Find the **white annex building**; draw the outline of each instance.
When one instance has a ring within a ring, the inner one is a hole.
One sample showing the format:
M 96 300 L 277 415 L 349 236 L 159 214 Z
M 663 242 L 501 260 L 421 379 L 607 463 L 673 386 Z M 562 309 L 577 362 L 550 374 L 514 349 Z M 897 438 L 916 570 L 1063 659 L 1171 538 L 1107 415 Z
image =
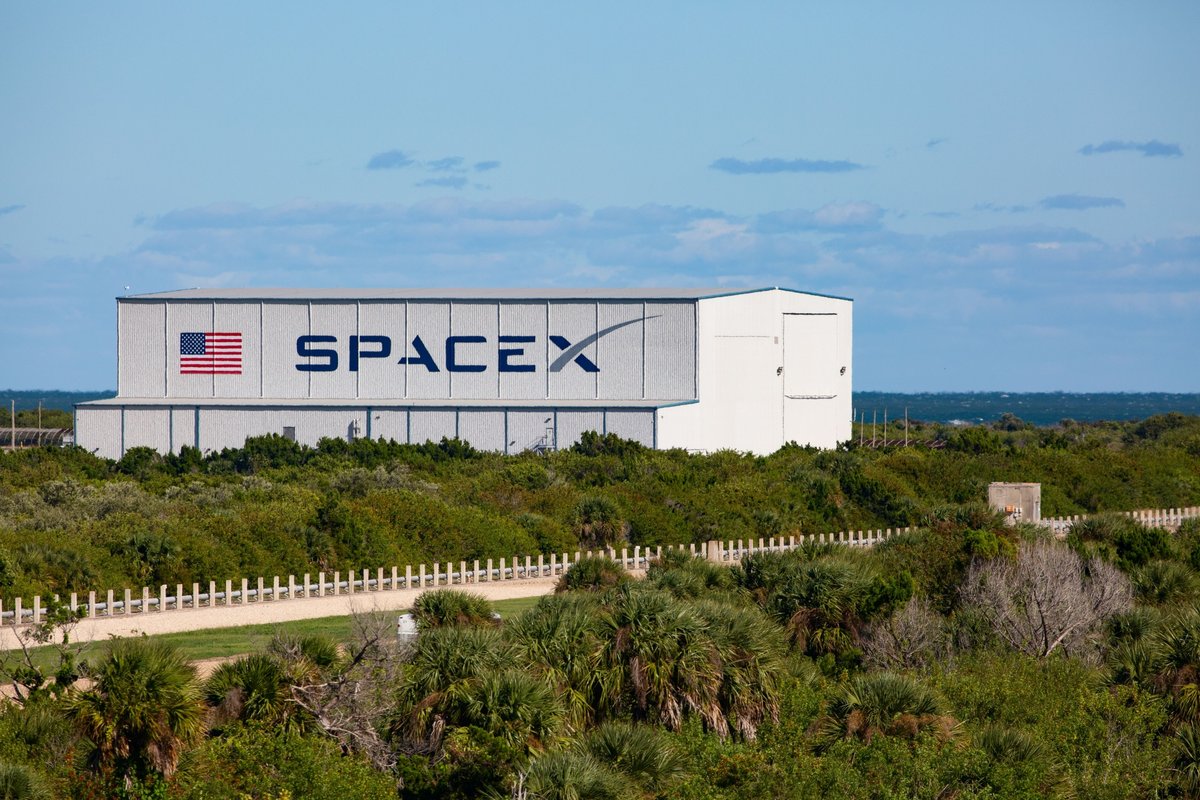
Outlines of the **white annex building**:
M 414 443 L 456 436 L 481 449 L 511 452 L 569 447 L 586 431 L 614 433 L 653 447 L 709 451 L 725 448 L 768 454 L 789 441 L 829 448 L 851 436 L 852 301 L 775 287 L 740 291 L 679 289 L 428 290 L 196 289 L 118 298 L 118 396 L 76 406 L 76 444 L 111 459 L 138 445 L 177 453 L 185 445 L 208 451 L 241 446 L 248 436 L 276 433 L 310 445 L 324 437 L 389 439 Z

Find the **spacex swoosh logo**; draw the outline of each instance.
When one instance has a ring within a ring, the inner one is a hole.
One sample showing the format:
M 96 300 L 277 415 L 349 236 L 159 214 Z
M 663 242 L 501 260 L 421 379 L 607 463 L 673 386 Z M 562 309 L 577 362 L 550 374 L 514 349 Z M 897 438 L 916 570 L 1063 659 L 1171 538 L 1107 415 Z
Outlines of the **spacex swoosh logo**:
M 569 363 L 573 360 L 587 372 L 598 372 L 599 368 L 589 359 L 583 355 L 583 351 L 603 337 L 624 327 L 658 317 L 659 315 L 648 317 L 640 318 L 616 324 L 601 330 L 577 343 L 572 344 L 562 336 L 552 335 L 548 339 L 563 351 L 549 366 L 549 372 L 559 372 Z

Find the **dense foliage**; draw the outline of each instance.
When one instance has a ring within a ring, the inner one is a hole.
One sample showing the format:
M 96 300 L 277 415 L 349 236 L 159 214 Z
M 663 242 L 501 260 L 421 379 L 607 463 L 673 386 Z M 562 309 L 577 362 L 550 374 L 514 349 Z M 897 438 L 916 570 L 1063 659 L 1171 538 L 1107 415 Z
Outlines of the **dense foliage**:
M 135 447 L 116 463 L 77 450 L 39 449 L 0 455 L 0 598 L 46 594 L 278 575 L 529 555 L 606 546 L 670 544 L 926 524 L 946 505 L 981 502 L 991 480 L 1041 481 L 1045 516 L 1200 504 L 1200 418 L 1170 414 L 1137 422 L 1031 428 L 1009 418 L 989 428 L 913 427 L 921 446 L 873 450 L 853 447 L 824 452 L 792 446 L 764 458 L 724 451 L 705 455 L 650 450 L 612 436 L 590 435 L 569 451 L 511 456 L 481 453 L 454 439 L 414 446 L 368 440 L 327 440 L 311 449 L 274 435 L 248 440 L 243 448 L 204 455 L 192 449 L 166 456 Z
M 82 572 L 160 579 L 228 564 L 362 564 L 361 557 L 462 547 L 451 558 L 573 547 L 590 537 L 651 543 L 878 524 L 904 522 L 915 529 L 870 550 L 813 544 L 788 553 L 760 553 L 731 568 L 672 552 L 636 581 L 606 558 L 590 559 L 526 613 L 497 621 L 487 600 L 452 590 L 428 591 L 414 609 L 421 631 L 414 641 L 396 639 L 394 618 L 362 617 L 349 641 L 279 637 L 266 649 L 227 662 L 203 680 L 168 647 L 149 640 L 112 642 L 82 662 L 68 644 L 51 668 L 35 668 L 10 652 L 1 666 L 17 697 L 0 710 L 0 796 L 87 798 L 568 798 L 1080 798 L 1200 797 L 1200 521 L 1173 532 L 1141 527 L 1118 515 L 1096 514 L 1059 542 L 1031 526 L 1012 528 L 976 501 L 990 479 L 1041 479 L 1053 511 L 1086 510 L 1083 500 L 1127 466 L 1119 499 L 1098 507 L 1197 505 L 1196 419 L 1168 419 L 1083 429 L 986 431 L 942 450 L 816 452 L 790 447 L 768 458 L 652 452 L 608 437 L 589 437 L 579 452 L 505 458 L 480 454 L 454 441 L 420 447 L 330 441 L 313 450 L 270 438 L 209 458 L 132 453 L 116 465 L 73 451 L 19 452 L 4 461 L 5 574 L 11 588 Z M 70 630 L 69 614 L 52 603 L 47 631 Z

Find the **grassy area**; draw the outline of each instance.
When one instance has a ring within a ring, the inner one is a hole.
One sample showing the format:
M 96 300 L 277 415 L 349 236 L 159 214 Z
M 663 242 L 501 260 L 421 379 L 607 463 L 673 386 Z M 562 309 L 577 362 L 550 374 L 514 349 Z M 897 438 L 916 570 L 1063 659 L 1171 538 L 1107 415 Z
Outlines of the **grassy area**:
M 286 622 L 200 630 L 156 635 L 152 638 L 167 642 L 176 647 L 191 661 L 235 656 L 260 650 L 277 634 L 304 635 L 319 634 L 338 641 L 345 641 L 352 633 L 352 616 L 336 616 Z M 506 599 L 493 604 L 496 610 L 505 618 L 521 613 L 536 604 L 538 597 Z M 54 657 L 54 648 L 40 647 L 32 650 L 34 663 L 43 668 L 51 667 Z M 84 645 L 83 658 L 103 651 L 104 640 Z M 0 664 L 11 663 L 20 653 L 0 653 Z M 401 612 L 384 612 L 390 614 Z

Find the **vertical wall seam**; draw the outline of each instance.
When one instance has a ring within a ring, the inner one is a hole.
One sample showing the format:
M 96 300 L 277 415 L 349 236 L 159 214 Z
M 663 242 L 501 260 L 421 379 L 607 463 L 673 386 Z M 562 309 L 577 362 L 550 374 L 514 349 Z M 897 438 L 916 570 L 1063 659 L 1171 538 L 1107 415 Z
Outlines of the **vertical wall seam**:
M 163 395 L 164 399 L 168 397 L 168 386 L 170 370 L 170 341 L 168 319 L 168 311 L 170 304 L 164 301 L 163 306 L 164 338 L 163 336 L 164 356 Z
M 124 388 L 122 384 L 121 355 L 121 318 L 122 304 L 119 297 L 117 300 L 117 329 L 116 336 L 117 340 L 116 345 L 118 377 L 118 396 L 124 396 Z
M 642 305 L 641 348 L 641 399 L 646 399 L 647 393 L 646 382 L 647 384 L 647 336 L 646 332 L 647 322 L 647 303 L 643 300 Z
M 258 346 L 259 376 L 260 380 L 259 395 L 260 400 L 265 396 L 265 381 L 264 377 L 265 363 L 264 355 L 265 351 L 264 301 L 259 301 L 259 337 Z

